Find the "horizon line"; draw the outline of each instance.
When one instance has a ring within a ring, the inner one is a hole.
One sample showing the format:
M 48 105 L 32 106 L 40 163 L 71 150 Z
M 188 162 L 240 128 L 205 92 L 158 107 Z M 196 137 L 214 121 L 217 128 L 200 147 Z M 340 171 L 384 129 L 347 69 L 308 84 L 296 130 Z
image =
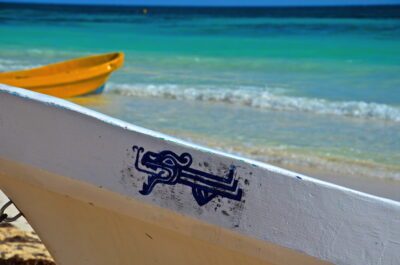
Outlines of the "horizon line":
M 189 7 L 212 8 L 228 8 L 265 8 L 288 8 L 311 7 L 373 7 L 396 6 L 400 6 L 400 4 L 395 3 L 371 4 L 343 4 L 337 5 L 333 4 L 317 5 L 310 4 L 298 5 L 244 5 L 195 5 L 197 4 L 189 5 L 177 5 L 171 4 L 167 5 L 159 4 L 134 4 L 120 3 L 116 4 L 112 3 L 62 3 L 38 2 L 20 1 L 17 2 L 9 1 L 0 1 L 0 4 L 6 4 L 27 5 L 25 4 L 34 5 L 43 5 L 76 6 L 102 6 L 111 7 L 109 6 L 118 7 Z

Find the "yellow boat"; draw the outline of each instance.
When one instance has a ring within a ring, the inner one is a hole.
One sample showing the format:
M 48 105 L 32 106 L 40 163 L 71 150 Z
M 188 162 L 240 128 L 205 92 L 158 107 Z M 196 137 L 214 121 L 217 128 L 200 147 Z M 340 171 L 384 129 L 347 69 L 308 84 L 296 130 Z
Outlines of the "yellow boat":
M 125 55 L 121 52 L 114 52 L 114 53 L 85 57 L 31 69 L 12 72 L 0 73 L 0 83 L 32 90 L 36 92 L 58 97 L 65 98 L 95 93 L 101 93 L 104 88 L 105 83 L 112 72 L 122 66 Z

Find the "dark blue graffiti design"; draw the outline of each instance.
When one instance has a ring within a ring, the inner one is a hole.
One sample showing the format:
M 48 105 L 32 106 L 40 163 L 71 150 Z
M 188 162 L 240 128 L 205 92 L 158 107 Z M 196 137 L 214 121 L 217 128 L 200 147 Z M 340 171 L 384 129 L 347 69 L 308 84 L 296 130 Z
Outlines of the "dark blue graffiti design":
M 143 187 L 139 192 L 144 195 L 150 194 L 157 183 L 172 185 L 181 184 L 192 187 L 192 193 L 195 199 L 200 206 L 204 205 L 217 196 L 225 197 L 234 200 L 240 201 L 242 196 L 242 189 L 238 188 L 238 181 L 234 179 L 235 167 L 232 165 L 226 177 L 221 177 L 204 172 L 190 167 L 192 163 L 192 156 L 188 153 L 183 153 L 179 155 L 171 151 L 165 150 L 158 153 L 148 151 L 144 153 L 144 147 L 133 146 L 133 151 L 136 152 L 135 167 L 138 171 L 147 174 L 147 182 L 143 183 Z

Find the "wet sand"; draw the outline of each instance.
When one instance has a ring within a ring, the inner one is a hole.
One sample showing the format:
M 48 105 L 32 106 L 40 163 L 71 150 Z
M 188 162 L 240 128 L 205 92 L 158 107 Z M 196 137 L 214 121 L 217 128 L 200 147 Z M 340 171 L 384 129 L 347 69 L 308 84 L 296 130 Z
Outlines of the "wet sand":
M 373 195 L 390 199 L 397 201 L 400 201 L 400 181 L 395 180 L 391 180 L 379 178 L 365 177 L 366 176 L 360 177 L 355 175 L 347 174 L 343 174 L 335 172 L 331 172 L 309 167 L 296 165 L 296 166 L 285 165 L 274 163 L 272 164 L 284 168 L 312 177 L 328 182 L 360 191 L 371 194 Z

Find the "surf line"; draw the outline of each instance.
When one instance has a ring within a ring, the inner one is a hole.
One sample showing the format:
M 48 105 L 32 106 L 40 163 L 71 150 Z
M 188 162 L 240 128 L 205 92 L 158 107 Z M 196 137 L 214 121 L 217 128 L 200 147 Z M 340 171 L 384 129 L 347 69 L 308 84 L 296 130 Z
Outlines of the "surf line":
M 145 152 L 144 148 L 135 145 L 131 148 L 136 155 L 134 167 L 140 172 L 147 174 L 147 182 L 144 182 L 142 188 L 139 192 L 143 195 L 149 195 L 158 183 L 170 185 L 182 184 L 191 187 L 193 196 L 199 206 L 203 206 L 216 197 L 219 196 L 238 201 L 241 201 L 243 191 L 238 186 L 238 181 L 234 176 L 236 167 L 231 165 L 227 176 L 223 177 L 215 175 L 196 169 L 190 167 L 193 161 L 192 156 L 188 153 L 183 153 L 180 155 L 168 150 L 161 151 L 157 153 L 149 151 Z

